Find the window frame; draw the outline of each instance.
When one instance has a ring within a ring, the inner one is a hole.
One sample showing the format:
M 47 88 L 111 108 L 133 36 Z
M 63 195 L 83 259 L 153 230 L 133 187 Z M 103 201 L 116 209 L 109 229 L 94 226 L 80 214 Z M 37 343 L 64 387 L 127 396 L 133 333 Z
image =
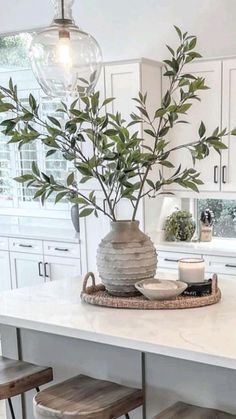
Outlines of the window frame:
M 33 201 L 35 200 L 22 202 L 19 206 L 19 194 L 17 191 L 19 188 L 19 184 L 15 183 L 13 186 L 13 200 L 6 201 L 0 198 L 0 215 L 19 216 L 35 216 L 35 210 L 37 210 L 37 217 L 48 218 L 70 219 L 70 210 L 69 212 L 70 204 L 68 203 L 64 203 L 52 204 L 54 202 L 46 203 L 44 208 L 39 202 Z M 8 81 L 11 75 L 14 83 L 14 73 L 27 72 L 27 71 L 31 73 L 36 86 L 35 91 L 37 90 L 37 96 L 40 97 L 40 104 L 43 97 L 44 93 L 40 94 L 41 89 L 39 85 L 32 72 L 31 68 L 24 68 L 20 69 L 13 69 L 0 72 L 0 76 L 4 73 L 9 73 Z M 11 177 L 18 175 L 15 162 L 16 152 L 17 145 L 11 145 L 10 150 L 10 160 L 14 167 L 11 170 Z M 22 30 L 14 32 L 4 33 L 0 33 L 1 38 L 18 35 L 22 33 L 28 33 L 30 34 L 38 31 L 44 28 L 36 28 L 28 30 Z M 39 144 L 40 151 L 41 157 L 42 167 L 45 167 L 45 154 L 43 158 L 44 149 L 43 145 Z M 23 89 L 19 89 L 19 92 L 27 91 L 26 87 Z M 28 92 L 31 91 L 29 87 Z M 15 82 L 18 83 L 19 81 Z

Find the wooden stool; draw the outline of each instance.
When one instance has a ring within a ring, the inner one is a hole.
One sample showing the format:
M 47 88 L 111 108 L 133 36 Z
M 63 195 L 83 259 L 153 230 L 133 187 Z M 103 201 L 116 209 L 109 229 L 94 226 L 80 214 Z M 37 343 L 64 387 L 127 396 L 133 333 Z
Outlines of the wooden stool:
M 143 391 L 127 387 L 110 382 L 96 379 L 82 375 L 79 375 L 61 383 L 40 392 L 34 398 L 34 414 L 37 419 L 55 418 L 66 419 L 113 419 L 118 418 L 123 415 L 129 419 L 129 412 L 144 404 L 143 403 Z
M 184 402 L 178 402 L 169 408 L 153 418 L 154 419 L 231 419 L 236 418 L 236 415 L 232 415 L 221 411 L 212 409 L 204 408 L 183 403 Z
M 40 386 L 47 383 L 53 379 L 52 368 L 42 367 L 25 362 L 11 359 L 0 356 L 0 401 L 7 398 L 12 419 L 15 419 L 15 416 L 12 404 L 11 397 L 17 396 L 35 388 L 38 393 Z

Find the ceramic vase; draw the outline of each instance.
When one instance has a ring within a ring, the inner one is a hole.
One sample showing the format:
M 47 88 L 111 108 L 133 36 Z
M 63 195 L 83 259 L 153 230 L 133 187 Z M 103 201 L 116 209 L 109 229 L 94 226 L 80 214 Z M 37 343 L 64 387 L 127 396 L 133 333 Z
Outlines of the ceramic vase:
M 79 213 L 79 208 L 78 204 L 74 204 L 71 208 L 71 219 L 76 232 L 78 233 L 80 232 L 80 228 Z
M 110 294 L 118 296 L 129 296 L 136 295 L 137 291 L 135 287 L 135 283 L 143 279 L 150 279 L 154 277 L 156 273 L 157 263 L 157 257 L 154 245 L 148 236 L 140 230 L 138 221 L 117 221 L 111 223 L 111 232 L 103 239 L 99 245 L 97 253 L 97 266 L 100 278 Z

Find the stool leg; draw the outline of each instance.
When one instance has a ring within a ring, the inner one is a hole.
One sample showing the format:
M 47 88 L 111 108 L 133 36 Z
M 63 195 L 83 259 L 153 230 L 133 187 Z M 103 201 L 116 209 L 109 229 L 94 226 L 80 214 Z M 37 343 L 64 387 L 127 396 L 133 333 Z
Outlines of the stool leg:
M 130 418 L 129 414 L 127 414 L 125 415 L 126 419 L 130 419 Z
M 8 402 L 11 415 L 12 419 L 16 419 L 13 407 L 12 402 L 10 398 L 8 398 Z

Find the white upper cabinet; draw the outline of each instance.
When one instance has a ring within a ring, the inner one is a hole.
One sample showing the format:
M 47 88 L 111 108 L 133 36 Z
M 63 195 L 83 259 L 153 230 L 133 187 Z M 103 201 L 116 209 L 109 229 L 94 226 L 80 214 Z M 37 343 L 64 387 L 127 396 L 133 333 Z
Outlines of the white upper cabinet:
M 222 126 L 227 128 L 229 132 L 236 127 L 236 59 L 231 59 L 223 61 L 223 93 L 222 97 L 223 103 L 222 102 L 223 121 Z M 222 178 L 222 185 L 221 190 L 225 192 L 236 192 L 236 167 L 235 163 L 236 147 L 236 136 L 229 136 L 225 138 L 225 143 L 228 147 L 228 150 L 223 150 L 222 157 L 222 170 L 221 174 Z
M 170 148 L 185 143 L 190 143 L 199 139 L 198 130 L 202 120 L 206 125 L 207 135 L 211 135 L 213 131 L 217 126 L 221 127 L 221 94 L 222 72 L 222 62 L 213 60 L 211 61 L 200 61 L 186 65 L 184 69 L 184 73 L 190 73 L 197 77 L 205 78 L 206 84 L 210 89 L 200 91 L 199 95 L 202 101 L 194 101 L 191 109 L 181 118 L 189 122 L 189 124 L 179 124 L 171 131 L 171 138 L 167 138 L 171 141 Z M 221 160 L 219 154 L 211 149 L 210 156 L 205 160 L 197 161 L 195 167 L 201 174 L 200 178 L 205 182 L 199 189 L 202 191 L 220 191 L 220 170 Z M 188 150 L 180 150 L 172 154 L 171 160 L 176 168 L 180 163 L 183 169 L 193 167 L 192 157 Z M 164 189 L 173 191 L 184 190 L 179 185 L 174 184 Z M 164 176 L 169 177 L 175 170 L 164 168 Z M 236 82 L 236 73 L 235 75 L 235 84 Z
M 110 103 L 107 109 L 109 112 L 116 113 L 117 111 L 121 113 L 123 118 L 127 120 L 131 119 L 130 118 L 130 114 L 135 110 L 135 102 L 131 99 L 138 96 L 138 92 L 141 90 L 140 79 L 141 81 L 140 66 L 138 62 L 137 63 L 117 64 L 105 65 L 105 89 L 106 97 L 113 97 L 116 99 Z

